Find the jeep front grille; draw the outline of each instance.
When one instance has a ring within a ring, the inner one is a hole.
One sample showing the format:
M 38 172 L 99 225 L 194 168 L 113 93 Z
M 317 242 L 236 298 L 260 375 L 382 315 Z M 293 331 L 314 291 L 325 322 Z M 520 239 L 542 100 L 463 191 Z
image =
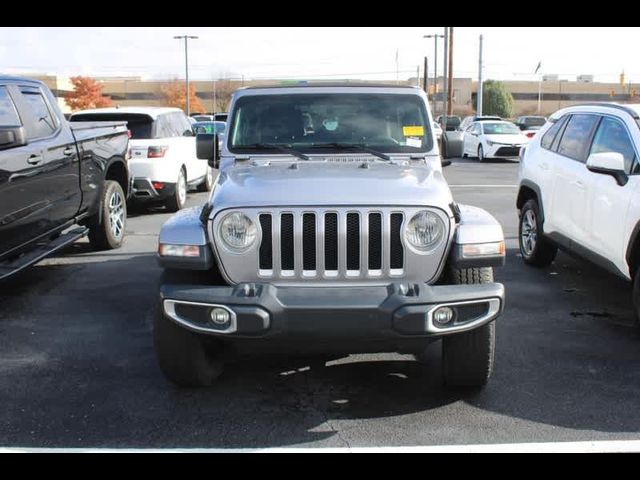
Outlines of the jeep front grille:
M 401 275 L 404 267 L 404 251 L 401 239 L 403 213 L 388 213 L 383 216 L 382 212 L 349 211 L 341 213 L 330 211 L 313 211 L 296 215 L 287 212 L 276 215 L 265 213 L 259 215 L 262 232 L 262 239 L 259 251 L 260 276 L 267 277 L 280 275 L 286 277 L 298 276 L 301 272 L 303 278 L 320 277 L 382 276 L 383 272 L 384 256 L 388 257 L 386 272 Z M 280 251 L 279 264 L 272 253 L 276 250 Z M 296 241 L 296 230 L 300 231 L 301 241 Z M 298 257 L 302 265 L 295 265 Z M 296 252 L 297 247 L 302 252 Z
M 437 208 L 408 206 L 392 206 L 288 207 L 267 206 L 228 209 L 216 212 L 209 225 L 210 238 L 215 238 L 214 246 L 222 273 L 230 283 L 253 282 L 316 285 L 330 282 L 337 285 L 358 283 L 383 284 L 396 280 L 421 283 L 436 281 L 443 267 L 449 244 L 454 233 L 453 220 L 445 211 Z M 402 233 L 405 223 L 417 213 L 426 208 L 439 215 L 447 227 L 445 237 L 439 246 L 428 254 L 422 254 L 406 244 Z M 233 210 L 245 213 L 259 228 L 258 238 L 253 247 L 242 253 L 228 249 L 219 238 L 220 221 Z

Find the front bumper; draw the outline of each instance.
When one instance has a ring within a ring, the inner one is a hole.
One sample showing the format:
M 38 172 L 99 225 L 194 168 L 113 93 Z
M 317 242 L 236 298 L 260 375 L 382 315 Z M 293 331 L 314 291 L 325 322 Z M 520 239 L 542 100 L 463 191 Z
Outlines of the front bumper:
M 519 156 L 519 152 L 523 145 L 513 146 L 515 145 L 497 144 L 494 143 L 493 145 L 487 146 L 485 156 L 488 158 L 515 158 Z
M 245 283 L 234 286 L 199 286 L 166 284 L 161 286 L 162 313 L 181 326 L 195 332 L 229 338 L 250 338 L 324 341 L 347 340 L 354 343 L 383 341 L 395 345 L 401 344 L 403 339 L 411 340 L 435 337 L 474 329 L 497 318 L 504 308 L 504 288 L 502 284 L 432 286 L 426 285 L 394 283 L 384 286 L 329 287 L 275 286 L 271 284 Z M 439 327 L 433 319 L 433 312 L 441 306 L 451 306 L 457 313 L 449 325 Z M 221 326 L 211 321 L 211 310 L 219 307 L 229 312 L 229 321 Z

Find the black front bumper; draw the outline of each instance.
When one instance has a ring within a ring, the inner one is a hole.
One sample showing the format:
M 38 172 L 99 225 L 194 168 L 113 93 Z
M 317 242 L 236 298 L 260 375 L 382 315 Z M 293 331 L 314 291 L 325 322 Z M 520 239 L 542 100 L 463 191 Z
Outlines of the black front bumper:
M 383 286 L 323 287 L 276 286 L 269 284 L 241 284 L 231 287 L 168 285 L 161 286 L 162 313 L 166 316 L 189 330 L 222 338 L 288 340 L 318 342 L 346 341 L 351 343 L 368 342 L 398 345 L 404 340 L 431 338 L 477 328 L 497 318 L 504 308 L 504 287 L 500 284 L 436 286 L 395 283 Z M 448 326 L 438 326 L 433 319 L 433 310 L 443 306 L 450 306 L 457 312 L 454 319 Z M 219 326 L 210 320 L 213 308 L 222 308 L 230 313 L 230 321 Z

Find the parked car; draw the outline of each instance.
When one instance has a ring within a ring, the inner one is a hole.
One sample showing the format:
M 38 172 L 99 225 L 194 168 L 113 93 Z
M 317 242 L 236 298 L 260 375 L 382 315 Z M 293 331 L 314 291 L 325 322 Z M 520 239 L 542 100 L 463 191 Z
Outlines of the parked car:
M 126 159 L 128 146 L 127 128 L 123 122 L 85 123 L 70 125 L 60 110 L 53 94 L 42 82 L 28 79 L 2 76 L 0 80 L 0 279 L 10 276 L 39 261 L 54 252 L 87 235 L 93 247 L 97 249 L 117 249 L 124 241 L 127 215 L 126 200 L 129 189 L 129 176 Z
M 547 118 L 543 116 L 521 116 L 516 119 L 514 123 L 522 130 L 527 137 L 532 138 L 536 133 L 539 130 L 544 126 L 547 121 Z
M 465 131 L 471 123 L 475 122 L 484 121 L 502 121 L 502 118 L 498 116 L 477 116 L 468 116 L 463 119 L 458 128 L 461 131 Z
M 529 140 L 513 123 L 502 121 L 479 121 L 471 123 L 464 132 L 463 145 L 463 157 L 471 156 L 476 158 L 481 162 L 488 158 L 517 158 L 521 147 L 526 144 Z
M 438 143 L 441 142 L 442 137 L 443 133 L 443 130 L 437 122 L 433 122 L 433 127 L 434 133 L 436 140 Z
M 446 131 L 453 131 L 457 130 L 460 126 L 461 122 L 461 118 L 458 116 L 447 116 L 441 115 L 437 117 L 436 122 L 443 128 L 445 128 L 445 119 L 446 121 Z
M 187 117 L 181 109 L 175 108 L 147 107 L 128 107 L 124 108 L 106 108 L 77 112 L 72 115 L 71 122 L 93 120 L 126 121 L 131 134 L 129 167 L 133 178 L 133 202 L 145 205 L 165 205 L 169 211 L 176 211 L 184 208 L 189 188 L 196 188 L 200 191 L 208 191 L 212 188 L 214 174 L 212 169 L 197 159 L 196 153 L 195 134 Z
M 547 266 L 553 261 L 559 248 L 585 258 L 632 282 L 636 314 L 640 315 L 640 166 L 640 105 L 621 105 L 604 103 L 569 107 L 554 113 L 549 121 L 523 150 L 519 173 L 520 185 L 518 196 L 520 253 L 527 264 L 539 267 Z
M 226 112 L 221 112 L 219 113 L 215 113 L 213 116 L 213 120 L 216 121 L 227 122 L 228 117 L 228 113 Z
M 214 121 L 214 116 L 209 114 L 195 114 L 197 115 L 192 115 L 190 118 L 194 120 L 196 122 L 210 122 Z
M 483 387 L 494 367 L 495 321 L 503 308 L 504 288 L 493 280 L 493 268 L 504 263 L 504 240 L 501 225 L 483 209 L 456 204 L 443 176 L 426 94 L 415 87 L 334 85 L 314 86 L 298 86 L 242 89 L 233 94 L 230 114 L 233 119 L 221 153 L 217 148 L 216 135 L 198 134 L 198 157 L 222 169 L 211 197 L 204 207 L 183 210 L 164 225 L 159 236 L 159 261 L 165 270 L 161 283 L 159 311 L 154 324 L 155 349 L 161 369 L 170 380 L 181 386 L 212 385 L 230 356 L 267 353 L 319 355 L 396 351 L 421 355 L 430 342 L 443 341 L 443 378 L 448 386 Z
M 196 134 L 201 133 L 224 135 L 226 128 L 226 123 L 218 121 L 200 121 L 193 124 L 193 129 Z

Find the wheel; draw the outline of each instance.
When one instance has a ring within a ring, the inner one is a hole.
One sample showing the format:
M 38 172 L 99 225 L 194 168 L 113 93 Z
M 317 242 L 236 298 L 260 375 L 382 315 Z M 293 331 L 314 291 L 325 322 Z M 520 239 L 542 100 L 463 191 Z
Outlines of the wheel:
M 213 169 L 211 167 L 207 167 L 207 173 L 205 177 L 205 179 L 198 187 L 198 191 L 201 192 L 208 192 L 212 190 L 214 182 L 215 176 Z
M 186 173 L 183 167 L 179 173 L 176 185 L 174 194 L 167 200 L 166 205 L 167 209 L 171 212 L 176 212 L 184 208 L 186 202 L 187 194 L 187 186 Z
M 493 371 L 495 355 L 495 321 L 489 323 L 470 331 L 448 335 L 443 338 L 442 351 L 442 359 L 444 383 L 449 387 L 480 388 L 485 386 Z M 481 284 L 493 282 L 493 269 L 489 267 L 479 268 L 451 269 L 449 273 L 454 284 Z
M 223 371 L 223 363 L 219 356 L 222 347 L 212 339 L 194 333 L 180 326 L 163 314 L 160 306 L 155 318 L 153 333 L 155 351 L 160 368 L 163 373 L 170 381 L 179 386 L 192 388 L 211 386 Z
M 485 158 L 484 155 L 483 145 L 479 145 L 477 153 L 477 157 L 479 162 L 483 162 Z
M 541 233 L 543 231 L 540 216 L 538 204 L 535 199 L 529 199 L 523 206 L 520 211 L 519 232 L 519 246 L 521 255 L 523 259 L 527 264 L 538 267 L 545 267 L 552 263 L 557 253 L 557 247 L 544 238 Z
M 124 191 L 118 182 L 109 180 L 104 183 L 103 195 L 101 205 L 101 222 L 97 222 L 89 225 L 89 240 L 92 247 L 96 250 L 109 250 L 119 248 L 124 241 L 127 215 L 127 209 Z

